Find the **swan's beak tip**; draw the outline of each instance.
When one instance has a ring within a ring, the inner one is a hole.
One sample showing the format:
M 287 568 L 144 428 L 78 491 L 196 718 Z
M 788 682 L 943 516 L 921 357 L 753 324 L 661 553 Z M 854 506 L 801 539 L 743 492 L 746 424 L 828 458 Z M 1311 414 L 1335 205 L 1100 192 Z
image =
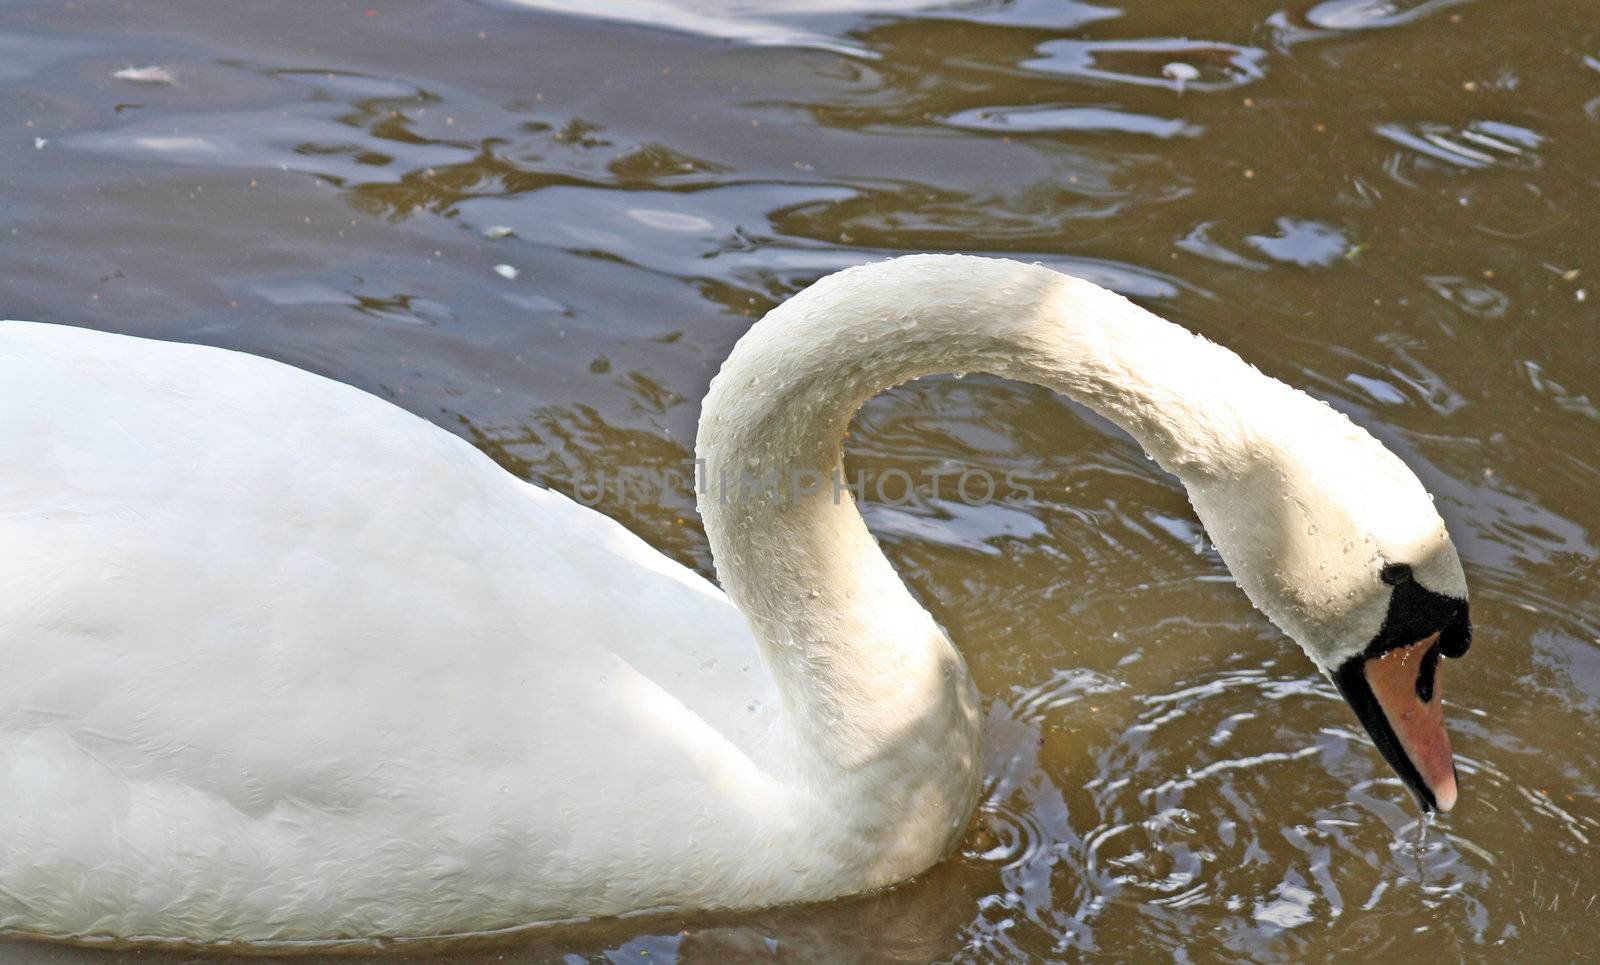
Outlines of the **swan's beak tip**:
M 1448 812 L 1452 810 L 1458 798 L 1458 786 L 1456 776 L 1452 769 L 1451 775 L 1430 789 L 1433 793 L 1435 805 L 1439 812 Z

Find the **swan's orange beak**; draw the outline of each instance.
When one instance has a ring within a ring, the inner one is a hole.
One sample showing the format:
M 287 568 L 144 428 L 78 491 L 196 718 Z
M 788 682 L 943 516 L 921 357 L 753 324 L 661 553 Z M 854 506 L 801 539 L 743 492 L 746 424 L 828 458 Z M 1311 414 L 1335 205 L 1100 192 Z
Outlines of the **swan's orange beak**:
M 1424 788 L 1412 788 L 1427 807 L 1429 794 L 1437 810 L 1449 811 L 1457 800 L 1457 784 L 1452 752 L 1444 721 L 1441 687 L 1442 662 L 1439 651 L 1439 634 L 1435 633 L 1417 643 L 1393 649 L 1381 655 L 1363 661 L 1363 675 L 1406 760 L 1415 771 Z M 1403 779 L 1409 778 L 1403 767 L 1396 767 Z
M 1459 795 L 1452 751 L 1444 725 L 1440 674 L 1442 649 L 1438 631 L 1415 643 L 1393 647 L 1375 656 L 1358 655 L 1347 660 L 1333 679 L 1371 737 L 1378 750 L 1426 810 L 1450 811 Z

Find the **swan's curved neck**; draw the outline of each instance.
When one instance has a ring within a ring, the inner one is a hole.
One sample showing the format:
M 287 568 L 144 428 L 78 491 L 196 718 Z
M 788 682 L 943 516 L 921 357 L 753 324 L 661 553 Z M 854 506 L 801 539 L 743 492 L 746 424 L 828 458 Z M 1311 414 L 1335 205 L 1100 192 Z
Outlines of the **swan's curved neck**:
M 1271 382 L 1232 354 L 1092 284 L 1036 266 L 963 256 L 915 256 L 846 271 L 823 280 L 771 312 L 742 338 L 715 379 L 705 402 L 696 445 L 701 471 L 699 505 L 723 587 L 750 620 L 805 744 L 836 765 L 853 768 L 944 726 L 975 732 L 976 719 L 964 666 L 930 616 L 918 605 L 880 551 L 842 481 L 841 442 L 849 421 L 865 400 L 890 386 L 931 373 L 982 371 L 1040 384 L 1077 399 L 1126 429 L 1163 466 L 1189 482 L 1251 448 L 1239 412 L 1239 382 Z

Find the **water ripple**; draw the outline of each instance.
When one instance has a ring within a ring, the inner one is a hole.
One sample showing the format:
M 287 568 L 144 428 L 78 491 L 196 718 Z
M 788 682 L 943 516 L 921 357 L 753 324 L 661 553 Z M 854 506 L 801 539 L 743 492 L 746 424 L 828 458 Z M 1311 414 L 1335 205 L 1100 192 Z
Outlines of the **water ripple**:
M 1072 77 L 1095 82 L 1169 88 L 1180 93 L 1186 90 L 1209 92 L 1240 87 L 1260 79 L 1265 73 L 1266 50 L 1220 42 L 1167 38 L 1130 40 L 1052 40 L 1036 47 L 1037 57 L 1024 61 L 1022 67 L 1044 74 Z M 1181 72 L 1169 69 L 1176 63 L 1189 68 Z
M 967 110 L 950 115 L 944 121 L 951 126 L 965 129 L 1006 134 L 1039 133 L 1126 133 L 1146 135 L 1161 139 L 1197 136 L 1203 132 L 1202 127 L 1177 119 L 1163 118 L 1104 107 L 1042 105 L 1022 107 L 992 107 Z
M 1538 164 L 1537 150 L 1545 139 L 1538 133 L 1521 126 L 1504 122 L 1481 120 L 1460 127 L 1434 122 L 1423 122 L 1412 125 L 1381 124 L 1374 129 L 1378 135 L 1421 156 L 1457 167 L 1474 170 L 1497 165 L 1532 167 Z

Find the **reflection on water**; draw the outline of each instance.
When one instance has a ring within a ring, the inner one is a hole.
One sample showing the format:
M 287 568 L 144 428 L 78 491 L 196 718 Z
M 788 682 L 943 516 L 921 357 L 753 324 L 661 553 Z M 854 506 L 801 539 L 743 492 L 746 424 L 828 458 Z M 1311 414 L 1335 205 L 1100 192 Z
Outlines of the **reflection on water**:
M 1247 84 L 1261 78 L 1265 51 L 1222 43 L 1160 38 L 1144 40 L 1114 40 L 1102 41 L 1052 40 L 1035 48 L 1039 56 L 1023 61 L 1021 66 L 1042 73 L 1058 74 L 1100 82 L 1169 88 L 1178 93 L 1185 91 L 1218 91 Z
M 1074 0 L 696 0 L 498 0 L 503 3 L 562 14 L 587 17 L 764 45 L 813 47 L 859 57 L 877 57 L 870 46 L 855 44 L 848 29 L 861 19 L 889 17 L 984 22 L 1062 30 L 1119 15 L 1117 10 Z
M 1600 273 L 1582 215 L 1593 208 L 1600 48 L 1587 4 L 1558 0 L 1532 18 L 1515 5 L 1446 0 L 1091 5 L 1070 0 L 796 0 L 787 3 L 517 0 L 451 5 L 122 5 L 21 0 L 0 7 L 1 143 L 0 313 L 245 348 L 360 385 L 468 437 L 516 475 L 569 492 L 617 467 L 676 469 L 689 454 L 700 394 L 749 321 L 824 272 L 905 251 L 958 250 L 1034 259 L 1126 292 L 1347 411 L 1415 466 L 1450 523 L 1469 569 L 1479 644 L 1448 673 L 1464 801 L 1419 843 L 1416 812 L 1329 685 L 1242 600 L 1174 483 L 1099 419 L 1035 388 L 986 378 L 922 380 L 869 403 L 848 440 L 851 467 L 874 473 L 980 466 L 1034 481 L 1027 502 L 973 507 L 941 489 L 866 514 L 908 581 L 960 643 L 990 704 L 983 807 L 960 853 L 916 880 L 875 895 L 751 914 L 642 917 L 539 932 L 493 947 L 452 950 L 460 960 L 795 958 L 806 961 L 1131 957 L 1297 961 L 1338 955 L 1585 958 L 1600 938 L 1593 846 L 1600 834 L 1600 587 L 1596 283 Z M 710 570 L 689 495 L 669 489 L 600 505 L 677 559 Z M 35 961 L 98 961 L 80 950 L 8 945 L 4 954 Z

